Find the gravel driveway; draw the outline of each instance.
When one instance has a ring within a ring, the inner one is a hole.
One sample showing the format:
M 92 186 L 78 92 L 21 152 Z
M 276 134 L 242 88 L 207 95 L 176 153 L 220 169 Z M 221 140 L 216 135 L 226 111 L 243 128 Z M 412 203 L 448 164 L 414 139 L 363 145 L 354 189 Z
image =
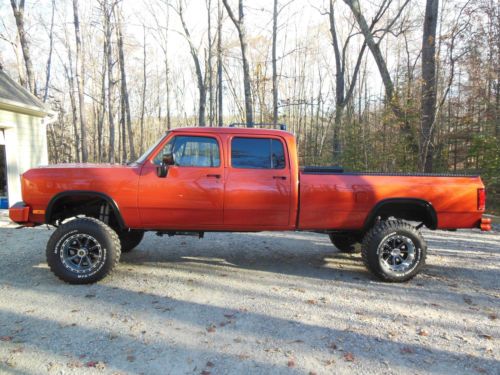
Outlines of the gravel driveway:
M 87 286 L 66 285 L 54 277 L 45 264 L 44 247 L 52 231 L 46 228 L 26 229 L 2 228 L 0 235 L 0 373 L 16 374 L 129 373 L 160 374 L 287 374 L 378 373 L 500 374 L 500 232 L 424 232 L 431 250 L 425 272 L 407 284 L 388 284 L 377 281 L 365 270 L 359 256 L 338 253 L 325 235 L 302 233 L 209 234 L 202 240 L 190 237 L 159 238 L 150 232 L 135 251 L 124 255 L 114 274 L 98 284 Z

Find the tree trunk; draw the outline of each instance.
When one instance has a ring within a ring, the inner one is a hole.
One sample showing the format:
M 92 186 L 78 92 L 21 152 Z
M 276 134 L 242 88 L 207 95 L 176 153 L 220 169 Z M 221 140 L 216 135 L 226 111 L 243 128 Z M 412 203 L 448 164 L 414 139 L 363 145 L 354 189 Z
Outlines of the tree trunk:
M 272 43 L 272 83 L 273 105 L 273 124 L 277 126 L 278 120 L 278 93 L 277 70 L 277 30 L 278 8 L 278 0 L 274 0 L 273 9 L 273 20 Z
M 120 70 L 121 76 L 121 93 L 123 102 L 122 103 L 124 107 L 124 114 L 125 116 L 123 120 L 128 134 L 128 138 L 130 154 L 130 160 L 132 161 L 136 159 L 132 127 L 131 114 L 130 110 L 129 95 L 127 85 L 123 44 L 123 37 L 121 25 L 121 16 L 118 10 L 115 14 L 116 23 L 117 27 L 117 36 L 119 59 Z M 126 155 L 126 146 L 124 143 L 124 155 Z M 124 128 L 124 134 L 125 132 L 125 126 Z M 125 161 L 127 161 L 125 157 Z
M 76 80 L 78 92 L 81 136 L 81 140 L 82 162 L 85 163 L 88 161 L 88 150 L 86 130 L 86 117 L 85 110 L 84 87 L 84 64 L 82 52 L 82 47 L 78 9 L 78 0 L 73 0 L 73 10 L 75 34 L 76 48 Z
M 222 29 L 223 11 L 219 0 L 218 4 L 218 8 L 217 43 L 217 67 L 218 105 L 218 126 L 221 127 L 223 126 L 223 80 L 222 57 Z
M 377 66 L 385 88 L 386 100 L 389 103 L 390 107 L 397 118 L 401 119 L 405 116 L 398 103 L 394 100 L 394 85 L 385 60 L 380 49 L 379 43 L 375 42 L 372 31 L 368 25 L 364 16 L 361 11 L 359 0 L 344 0 L 351 10 L 364 37 L 365 42 L 372 54 Z M 407 3 L 409 2 L 405 2 L 404 7 Z
M 143 36 L 143 77 L 142 96 L 141 107 L 140 130 L 140 153 L 142 154 L 144 151 L 144 131 L 145 109 L 146 96 L 147 84 L 147 60 L 146 32 L 146 28 L 144 24 L 143 31 L 144 35 Z
M 109 140 L 108 151 L 108 158 L 110 163 L 115 163 L 115 129 L 113 109 L 113 89 L 114 85 L 113 74 L 113 67 L 114 63 L 113 61 L 111 40 L 112 36 L 111 25 L 111 15 L 112 11 L 109 7 L 107 0 L 104 0 L 103 7 L 105 26 L 105 35 L 107 51 L 106 50 L 107 60 L 108 93 L 107 97 L 108 105 Z
M 213 56 L 213 44 L 212 35 L 211 20 L 212 2 L 211 0 L 207 0 L 208 29 L 208 62 L 206 72 L 206 76 L 208 80 L 209 107 L 209 126 L 214 126 L 214 97 L 213 74 L 212 60 Z
M 244 15 L 243 0 L 239 0 L 238 7 L 238 20 L 235 16 L 232 10 L 228 4 L 227 0 L 223 0 L 224 5 L 229 16 L 237 29 L 240 43 L 242 59 L 243 69 L 244 91 L 245 101 L 246 121 L 247 127 L 253 127 L 254 122 L 253 117 L 253 106 L 251 86 L 250 71 L 247 55 L 247 43 L 246 30 L 244 20 Z
M 420 154 L 422 171 L 427 172 L 432 172 L 434 151 L 433 139 L 433 130 L 436 112 L 436 42 L 435 44 L 438 13 L 438 0 L 427 0 L 424 20 L 422 46 L 422 82 L 421 115 L 421 150 Z
M 198 125 L 202 127 L 206 126 L 205 119 L 206 97 L 206 88 L 203 73 L 201 69 L 201 65 L 199 60 L 197 51 L 191 39 L 190 33 L 188 29 L 183 16 L 183 11 L 182 4 L 183 3 L 179 2 L 178 14 L 185 34 L 186 39 L 189 45 L 191 55 L 195 66 L 195 70 L 197 79 L 197 83 L 199 92 L 199 98 Z
M 52 5 L 51 22 L 49 34 L 49 53 L 46 65 L 46 75 L 45 88 L 44 93 L 43 100 L 44 104 L 46 102 L 48 97 L 49 87 L 51 72 L 51 67 L 53 47 L 53 30 L 54 26 L 55 4 L 55 0 L 52 0 Z
M 22 50 L 26 72 L 28 88 L 33 95 L 37 95 L 34 72 L 31 58 L 29 45 L 26 34 L 24 26 L 24 10 L 25 2 L 24 0 L 20 0 L 19 7 L 16 0 L 11 0 L 11 4 L 13 11 L 16 23 L 19 38 Z

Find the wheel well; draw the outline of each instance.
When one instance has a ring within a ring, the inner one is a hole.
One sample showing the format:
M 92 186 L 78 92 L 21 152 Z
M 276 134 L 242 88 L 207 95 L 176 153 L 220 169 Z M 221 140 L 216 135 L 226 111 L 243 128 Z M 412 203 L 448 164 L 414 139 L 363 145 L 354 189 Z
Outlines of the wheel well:
M 48 206 L 46 212 L 46 223 L 50 224 L 57 225 L 64 220 L 78 215 L 82 215 L 99 219 L 103 221 L 112 227 L 123 228 L 125 227 L 123 220 L 116 204 L 112 199 L 103 193 L 93 192 L 84 192 L 76 191 L 74 192 L 67 192 L 61 193 L 53 197 Z
M 415 221 L 423 223 L 427 227 L 431 229 L 437 229 L 437 215 L 432 205 L 428 202 L 418 199 L 391 199 L 380 202 L 376 205 L 368 216 L 365 222 L 365 228 L 367 229 L 372 227 L 377 219 L 379 218 L 384 220 L 390 217 L 411 221 Z

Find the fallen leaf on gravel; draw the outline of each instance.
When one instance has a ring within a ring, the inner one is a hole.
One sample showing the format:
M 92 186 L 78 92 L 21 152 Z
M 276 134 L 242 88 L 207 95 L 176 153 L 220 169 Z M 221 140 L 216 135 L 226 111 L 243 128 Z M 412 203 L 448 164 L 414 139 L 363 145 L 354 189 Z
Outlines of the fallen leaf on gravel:
M 215 366 L 213 362 L 209 361 L 207 361 L 206 366 L 209 367 L 214 367 Z
M 419 336 L 429 336 L 429 332 L 424 329 L 420 329 L 418 333 Z
M 464 302 L 470 305 L 472 304 L 472 302 L 471 298 L 467 297 L 463 297 Z
M 216 326 L 212 324 L 212 326 L 211 324 L 208 328 L 207 326 L 207 330 L 206 328 L 207 332 L 211 333 L 216 332 Z
M 0 342 L 1 341 L 7 342 L 12 341 L 13 337 L 11 336 L 1 336 L 0 338 Z
M 306 303 L 311 305 L 315 305 L 316 303 L 316 301 L 311 299 L 309 300 L 307 300 Z
M 80 368 L 84 367 L 83 366 L 83 365 L 80 361 L 74 360 L 67 362 L 67 367 L 71 369 Z
M 410 347 L 406 346 L 405 346 L 400 349 L 400 352 L 403 354 L 412 354 L 416 352 Z
M 344 357 L 343 355 L 345 361 L 352 362 L 354 361 L 354 355 L 352 353 L 348 352 L 344 353 Z
M 488 318 L 492 320 L 496 320 L 497 319 L 497 315 L 493 313 L 489 315 Z
M 492 340 L 494 338 L 490 335 L 486 334 L 480 334 L 479 336 L 483 338 L 488 340 Z
M 292 359 L 290 359 L 287 364 L 288 367 L 290 368 L 295 367 L 295 361 Z

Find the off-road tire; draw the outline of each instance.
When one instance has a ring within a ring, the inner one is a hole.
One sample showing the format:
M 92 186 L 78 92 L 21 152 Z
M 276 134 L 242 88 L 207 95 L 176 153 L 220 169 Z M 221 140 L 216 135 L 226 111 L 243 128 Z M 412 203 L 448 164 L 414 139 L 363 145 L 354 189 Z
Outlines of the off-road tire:
M 427 250 L 427 246 L 419 230 L 408 223 L 400 220 L 390 220 L 386 221 L 381 221 L 374 226 L 365 236 L 362 243 L 362 249 L 361 253 L 364 264 L 376 277 L 383 281 L 392 282 L 404 282 L 409 280 L 417 275 L 425 264 Z M 400 236 L 404 239 L 410 240 L 414 247 L 414 260 L 409 268 L 401 273 L 390 269 L 385 266 L 383 260 L 379 257 L 379 253 L 383 251 L 383 245 L 385 241 L 390 240 L 391 236 Z
M 120 241 L 116 232 L 103 222 L 94 218 L 87 217 L 83 218 L 77 218 L 59 226 L 49 239 L 46 249 L 46 254 L 47 262 L 52 272 L 60 279 L 71 284 L 88 284 L 96 282 L 102 279 L 109 274 L 119 262 L 121 252 Z M 71 267 L 76 265 L 65 259 L 65 245 L 72 247 L 67 243 L 72 237 L 79 241 L 78 235 L 83 236 L 87 236 L 92 239 L 92 243 L 97 244 L 100 256 L 96 262 L 95 268 L 80 272 L 72 270 Z
M 131 251 L 140 244 L 144 236 L 144 231 L 138 230 L 131 230 L 129 231 L 119 231 L 118 234 L 121 246 L 121 252 L 126 253 Z
M 335 234 L 329 234 L 329 238 L 332 243 L 340 252 L 345 253 L 360 253 L 361 251 L 361 247 L 359 242 L 352 238 L 343 236 L 335 236 Z

